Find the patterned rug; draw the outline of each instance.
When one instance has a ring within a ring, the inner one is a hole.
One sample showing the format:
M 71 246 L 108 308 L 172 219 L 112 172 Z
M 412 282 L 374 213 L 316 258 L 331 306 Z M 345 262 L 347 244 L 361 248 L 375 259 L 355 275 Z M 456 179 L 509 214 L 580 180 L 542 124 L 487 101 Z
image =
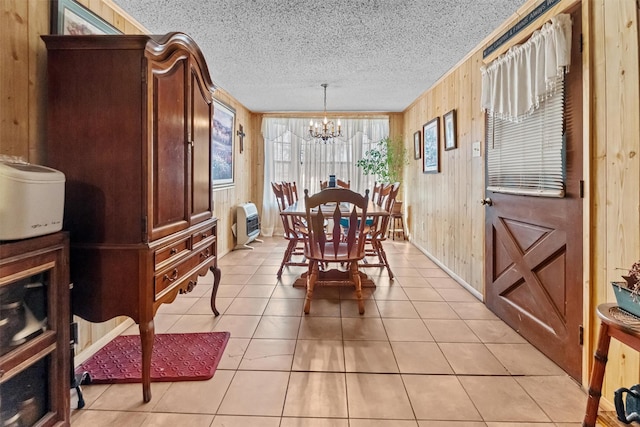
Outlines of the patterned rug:
M 151 382 L 172 381 L 189 381 L 210 379 L 214 374 L 230 336 L 230 332 L 213 332 L 207 333 L 155 334 L 151 366 Z M 77 374 L 88 372 L 91 378 L 91 383 L 130 383 L 141 382 L 141 350 L 140 337 L 136 335 L 122 335 L 115 338 L 76 369 Z

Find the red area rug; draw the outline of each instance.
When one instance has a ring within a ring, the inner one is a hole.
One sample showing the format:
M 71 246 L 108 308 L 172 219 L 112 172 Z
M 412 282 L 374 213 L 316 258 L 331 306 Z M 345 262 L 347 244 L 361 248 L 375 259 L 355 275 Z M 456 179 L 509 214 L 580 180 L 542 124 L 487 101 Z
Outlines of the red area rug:
M 151 382 L 172 381 L 189 381 L 210 379 L 214 374 L 230 336 L 230 332 L 213 332 L 205 333 L 156 334 L 153 347 L 151 369 Z M 130 383 L 141 382 L 141 350 L 140 337 L 136 335 L 120 335 L 110 342 L 77 368 L 76 373 L 88 372 L 91 377 L 91 383 Z

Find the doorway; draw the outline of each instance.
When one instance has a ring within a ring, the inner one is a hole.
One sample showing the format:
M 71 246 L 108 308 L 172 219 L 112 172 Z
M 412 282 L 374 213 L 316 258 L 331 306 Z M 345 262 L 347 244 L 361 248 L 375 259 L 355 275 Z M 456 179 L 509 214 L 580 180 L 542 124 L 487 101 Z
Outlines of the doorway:
M 486 255 L 485 261 L 486 305 L 497 315 L 576 380 L 581 381 L 582 341 L 582 247 L 583 243 L 582 228 L 582 161 L 583 157 L 582 126 L 582 79 L 580 42 L 581 28 L 581 12 L 579 8 L 571 12 L 573 24 L 571 68 L 565 79 L 566 185 L 564 198 L 536 197 L 499 193 L 486 190 L 486 197 L 492 201 L 486 205 L 485 243 Z

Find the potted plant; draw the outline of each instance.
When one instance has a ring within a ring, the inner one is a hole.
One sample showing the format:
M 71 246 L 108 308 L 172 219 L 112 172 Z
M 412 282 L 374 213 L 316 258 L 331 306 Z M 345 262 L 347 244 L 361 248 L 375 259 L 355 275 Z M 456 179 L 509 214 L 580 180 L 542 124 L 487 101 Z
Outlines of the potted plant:
M 384 183 L 400 182 L 401 178 L 403 166 L 408 164 L 408 154 L 401 138 L 393 139 L 388 136 L 381 140 L 364 154 L 363 158 L 356 161 L 356 166 L 360 167 L 365 175 L 375 175 L 376 181 Z
M 627 275 L 621 275 L 625 282 L 613 282 L 615 296 L 619 307 L 628 312 L 640 317 L 640 301 L 639 297 L 640 293 L 640 261 L 634 263 L 628 271 Z

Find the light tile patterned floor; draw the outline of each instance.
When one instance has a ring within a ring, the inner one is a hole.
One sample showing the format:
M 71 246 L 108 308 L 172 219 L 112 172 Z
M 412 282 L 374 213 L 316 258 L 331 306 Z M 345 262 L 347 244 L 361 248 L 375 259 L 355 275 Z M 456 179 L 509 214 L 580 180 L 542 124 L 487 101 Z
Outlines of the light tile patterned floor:
M 202 278 L 193 293 L 179 296 L 173 304 L 161 306 L 155 320 L 157 333 L 227 331 L 232 335 L 214 378 L 204 381 L 152 384 L 153 401 L 144 405 L 140 384 L 90 385 L 83 387 L 87 406 L 72 413 L 72 425 L 79 426 L 328 427 L 518 427 L 580 426 L 587 399 L 581 387 L 498 318 L 409 242 L 391 240 L 384 243 L 396 277 L 392 282 L 381 268 L 369 268 L 364 271 L 376 280 L 377 288 L 365 290 L 366 315 L 358 315 L 354 292 L 349 288 L 324 288 L 316 291 L 309 316 L 301 314 L 305 290 L 291 286 L 304 268 L 288 268 L 280 281 L 275 277 L 286 243 L 278 238 L 266 238 L 264 243 L 254 243 L 255 250 L 233 251 L 220 259 L 222 278 L 217 300 L 220 317 L 210 314 L 209 301 L 213 278 L 211 274 Z M 138 334 L 136 325 L 124 333 Z

